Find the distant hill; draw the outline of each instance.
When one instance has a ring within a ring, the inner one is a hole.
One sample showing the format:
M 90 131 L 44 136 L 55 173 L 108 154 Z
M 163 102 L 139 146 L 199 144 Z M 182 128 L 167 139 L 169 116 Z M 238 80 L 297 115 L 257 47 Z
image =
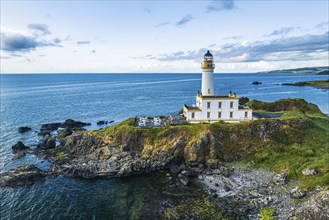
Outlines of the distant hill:
M 265 71 L 259 72 L 257 73 L 262 73 L 266 74 L 271 73 L 288 73 L 305 74 L 311 74 L 328 75 L 329 73 L 329 66 L 323 66 L 321 67 L 308 67 L 292 69 L 285 69 L 281 70 Z

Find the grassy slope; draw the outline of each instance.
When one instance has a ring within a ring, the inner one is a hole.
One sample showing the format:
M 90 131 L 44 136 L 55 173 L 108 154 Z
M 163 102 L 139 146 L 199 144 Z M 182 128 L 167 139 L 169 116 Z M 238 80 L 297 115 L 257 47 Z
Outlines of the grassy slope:
M 129 119 L 119 124 L 97 131 L 92 132 L 103 135 L 107 138 L 113 140 L 113 137 L 118 143 L 128 136 L 141 140 L 140 149 L 141 154 L 145 154 L 149 151 L 148 155 L 152 155 L 155 150 L 160 149 L 167 149 L 179 138 L 184 138 L 187 143 L 194 140 L 199 140 L 203 134 L 210 133 L 215 134 L 218 130 L 227 136 L 230 134 L 242 134 L 250 125 L 258 123 L 267 123 L 276 120 L 283 120 L 286 124 L 283 129 L 273 134 L 270 142 L 261 142 L 254 138 L 239 140 L 233 142 L 227 141 L 227 150 L 222 152 L 224 155 L 234 154 L 231 152 L 239 152 L 240 154 L 230 158 L 226 156 L 222 158 L 231 161 L 237 160 L 247 163 L 252 164 L 256 167 L 262 167 L 277 171 L 287 170 L 289 174 L 289 179 L 294 180 L 301 180 L 300 184 L 306 188 L 316 185 L 329 185 L 329 117 L 321 113 L 317 106 L 306 102 L 301 99 L 285 99 L 270 103 L 266 103 L 253 100 L 247 104 L 258 110 L 285 113 L 278 119 L 269 119 L 236 124 L 221 123 L 167 126 L 161 128 L 145 129 L 135 129 L 133 126 L 134 119 Z M 306 176 L 302 176 L 301 171 L 306 168 L 314 168 L 320 173 L 314 177 Z M 256 145 L 258 149 L 249 149 Z M 241 152 L 244 154 L 241 158 Z
M 276 171 L 285 170 L 289 173 L 289 179 L 301 181 L 301 186 L 307 188 L 317 185 L 329 185 L 329 117 L 321 113 L 316 105 L 304 102 L 302 99 L 285 99 L 270 103 L 261 102 L 254 100 L 249 103 L 248 104 L 257 110 L 274 111 L 286 110 L 286 112 L 279 118 L 282 120 L 300 120 L 305 121 L 310 125 L 304 130 L 299 132 L 301 136 L 296 135 L 296 136 L 288 138 L 284 133 L 278 133 L 273 137 L 276 141 L 250 157 L 246 161 L 252 162 L 255 166 L 268 168 Z M 320 173 L 314 177 L 302 175 L 302 170 L 308 168 L 314 168 Z
M 315 81 L 310 81 L 302 82 L 294 83 L 298 86 L 309 86 L 317 88 L 322 88 L 329 89 L 329 80 L 313 80 Z

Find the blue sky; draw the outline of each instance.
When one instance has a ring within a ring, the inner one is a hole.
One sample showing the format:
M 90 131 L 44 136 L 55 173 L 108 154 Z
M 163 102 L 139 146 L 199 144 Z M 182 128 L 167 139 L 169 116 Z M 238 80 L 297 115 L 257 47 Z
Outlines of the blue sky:
M 215 71 L 220 73 L 253 72 L 277 69 L 328 65 L 329 42 L 328 37 L 329 1 L 251 1 L 217 0 L 215 1 L 1 1 L 1 73 L 145 73 L 184 73 L 199 72 L 203 54 L 209 49 L 214 55 L 216 66 Z

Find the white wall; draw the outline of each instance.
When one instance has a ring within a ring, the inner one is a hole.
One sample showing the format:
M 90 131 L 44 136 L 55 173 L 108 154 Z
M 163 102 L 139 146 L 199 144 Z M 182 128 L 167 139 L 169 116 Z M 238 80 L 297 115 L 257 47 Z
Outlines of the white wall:
M 203 69 L 202 72 L 202 95 L 207 96 L 213 96 L 214 94 L 213 76 L 213 69 Z M 208 88 L 210 91 L 210 93 L 208 93 Z
M 194 119 L 192 118 L 192 114 L 193 113 L 189 112 L 184 113 L 184 114 L 188 121 L 198 121 L 198 120 L 202 121 L 206 121 L 231 120 L 244 120 L 248 119 L 251 120 L 252 118 L 252 110 L 250 109 L 238 109 L 239 106 L 238 99 L 232 99 L 212 100 L 202 99 L 197 97 L 196 100 L 196 105 L 203 111 L 199 112 L 194 112 Z M 229 107 L 231 102 L 233 102 L 233 108 Z M 218 112 L 221 112 L 221 118 L 218 117 Z M 230 115 L 230 112 L 233 112 L 233 116 L 231 119 Z M 247 111 L 247 119 L 245 116 L 245 111 Z M 210 108 L 208 108 L 208 102 L 210 102 Z M 221 102 L 221 108 L 219 108 L 219 102 Z M 208 117 L 208 112 L 210 112 L 210 117 Z

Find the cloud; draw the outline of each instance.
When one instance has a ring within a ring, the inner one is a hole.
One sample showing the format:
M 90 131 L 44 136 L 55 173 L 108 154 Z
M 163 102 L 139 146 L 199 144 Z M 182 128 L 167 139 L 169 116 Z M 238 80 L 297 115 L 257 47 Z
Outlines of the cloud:
M 90 41 L 77 41 L 77 44 L 78 46 L 83 45 L 90 44 Z
M 176 23 L 176 27 L 177 25 L 179 27 L 184 25 L 192 20 L 193 18 L 192 14 L 188 14 L 186 15 L 180 20 Z
M 48 35 L 52 33 L 49 30 L 47 25 L 43 24 L 29 24 L 27 27 L 31 30 L 35 31 L 42 35 Z
M 329 22 L 322 22 L 316 25 L 315 24 L 315 28 L 328 30 L 329 28 Z
M 96 51 L 94 48 L 91 52 L 92 54 L 97 52 Z
M 150 9 L 145 7 L 144 10 L 146 13 L 151 14 L 153 11 Z
M 233 0 L 213 0 L 207 7 L 206 11 L 209 13 L 212 12 L 228 10 L 232 10 L 236 8 L 235 5 L 235 1 Z
M 29 52 L 36 49 L 40 47 L 57 46 L 61 46 L 58 44 L 62 41 L 61 40 L 57 38 L 48 41 L 40 39 L 36 36 L 27 36 L 22 34 L 16 33 L 1 33 L 1 50 L 8 52 L 20 52 L 24 53 L 25 52 Z
M 243 38 L 243 36 L 241 35 L 233 35 L 235 36 L 231 36 L 223 38 L 223 40 L 238 40 Z
M 275 30 L 270 34 L 264 36 L 271 36 L 284 35 L 288 34 L 288 33 L 293 31 L 294 29 L 295 31 L 295 27 L 283 27 L 277 30 Z
M 155 27 L 159 27 L 164 26 L 170 24 L 170 22 L 168 21 L 160 23 L 156 25 L 155 26 Z
M 285 61 L 289 60 L 294 61 L 328 59 L 328 53 L 329 41 L 328 43 L 329 32 L 319 35 L 304 35 L 296 37 L 283 38 L 267 41 L 259 41 L 249 42 L 233 43 L 222 45 L 220 49 L 216 50 L 212 50 L 213 55 L 218 58 L 222 62 L 230 63 L 235 62 L 246 62 L 269 61 Z M 161 55 L 155 58 L 161 61 L 190 60 L 195 61 L 200 61 L 201 58 L 207 50 L 207 48 L 200 48 L 202 49 L 183 52 L 182 51 Z

